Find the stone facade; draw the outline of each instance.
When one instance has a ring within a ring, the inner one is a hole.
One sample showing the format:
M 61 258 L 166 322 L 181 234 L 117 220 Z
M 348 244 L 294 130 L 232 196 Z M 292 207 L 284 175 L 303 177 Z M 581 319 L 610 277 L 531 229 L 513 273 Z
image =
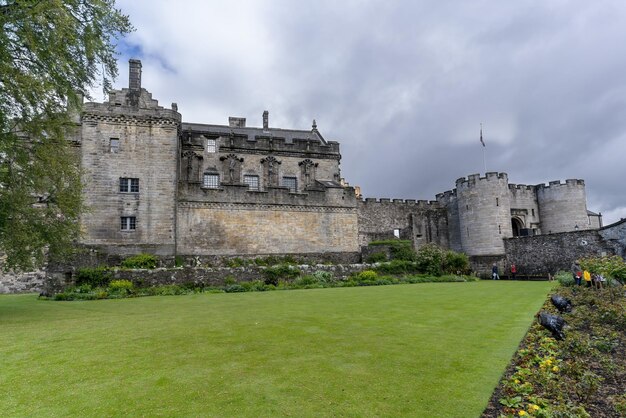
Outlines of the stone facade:
M 428 242 L 468 254 L 476 270 L 487 270 L 493 261 L 520 260 L 533 272 L 548 271 L 553 267 L 531 261 L 555 256 L 558 246 L 572 247 L 569 239 L 559 240 L 560 233 L 594 231 L 586 240 L 589 248 L 624 255 L 624 227 L 602 230 L 601 216 L 587 211 L 584 181 L 576 179 L 536 185 L 509 184 L 507 173 L 473 174 L 457 180 L 455 189 L 438 194 L 435 201 L 361 198 L 359 188 L 350 187 L 341 177 L 339 143 L 324 139 L 314 120 L 310 130 L 284 129 L 270 126 L 269 112 L 263 112 L 261 127 L 249 127 L 245 118 L 232 116 L 225 125 L 184 122 L 175 102 L 167 109 L 161 106 L 141 84 L 141 61 L 130 60 L 129 88 L 112 91 L 105 103 L 85 103 L 74 119 L 77 129 L 71 140 L 80 154 L 84 185 L 84 199 L 88 209 L 81 217 L 82 245 L 100 255 L 85 257 L 87 264 L 113 263 L 128 255 L 143 252 L 155 254 L 172 264 L 175 257 L 215 260 L 221 257 L 251 257 L 269 255 L 292 255 L 311 259 L 353 262 L 360 258 L 361 248 L 374 240 L 399 238 L 412 240 L 416 249 Z M 0 292 L 37 290 L 40 286 L 36 274 L 20 284 L 18 279 L 4 275 L 0 280 Z M 72 271 L 60 266 L 54 273 L 60 283 L 71 277 Z M 577 253 L 575 245 L 562 256 L 569 259 Z M 545 250 L 543 254 L 533 249 L 533 244 Z M 528 240 L 515 239 L 524 236 L 532 238 Z
M 75 142 L 80 148 L 85 183 L 84 196 L 90 210 L 82 216 L 83 244 L 113 253 L 128 254 L 144 251 L 167 257 L 180 256 L 248 256 L 278 254 L 349 254 L 352 260 L 369 241 L 396 237 L 412 240 L 416 249 L 427 243 L 433 243 L 478 257 L 498 257 L 505 253 L 504 240 L 516 236 L 594 229 L 601 225 L 599 216 L 587 211 L 583 180 L 575 180 L 530 186 L 509 184 L 507 173 L 474 174 L 457 180 L 455 189 L 439 194 L 434 201 L 360 198 L 341 177 L 339 143 L 325 140 L 314 121 L 310 130 L 284 129 L 271 127 L 269 111 L 263 113 L 261 127 L 248 126 L 245 117 L 231 117 L 225 125 L 183 122 L 176 103 L 169 109 L 162 108 L 141 85 L 141 62 L 130 60 L 129 87 L 111 92 L 108 103 L 85 103 L 77 121 L 80 128 Z

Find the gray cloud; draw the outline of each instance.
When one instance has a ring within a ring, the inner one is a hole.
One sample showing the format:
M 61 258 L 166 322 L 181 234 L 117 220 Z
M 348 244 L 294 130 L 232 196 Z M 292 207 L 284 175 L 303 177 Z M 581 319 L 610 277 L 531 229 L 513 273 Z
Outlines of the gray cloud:
M 259 126 L 263 109 L 270 109 L 270 125 L 307 129 L 314 117 L 326 138 L 342 142 L 342 173 L 351 184 L 361 186 L 366 197 L 434 199 L 436 193 L 453 188 L 456 178 L 484 171 L 483 151 L 478 139 L 480 122 L 484 123 L 487 171 L 507 171 L 511 182 L 533 184 L 568 178 L 586 179 L 589 209 L 603 212 L 607 223 L 626 216 L 625 167 L 621 160 L 626 153 L 626 55 L 623 50 L 626 43 L 626 5 L 619 1 L 423 2 L 353 1 L 288 2 L 219 1 L 143 2 L 125 0 L 118 4 L 128 14 L 138 30 L 124 41 L 132 48 L 121 51 L 121 75 L 129 54 L 140 53 L 144 66 L 143 85 L 165 105 L 175 100 L 186 121 L 226 123 L 228 116 L 246 116 L 251 124 Z

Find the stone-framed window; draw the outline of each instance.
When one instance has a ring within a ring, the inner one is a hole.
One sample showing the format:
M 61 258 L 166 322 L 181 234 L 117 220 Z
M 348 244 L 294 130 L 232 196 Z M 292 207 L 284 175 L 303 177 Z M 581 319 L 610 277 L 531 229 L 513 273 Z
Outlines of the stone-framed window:
M 120 142 L 119 138 L 110 138 L 110 144 L 109 142 L 110 148 L 110 152 L 113 153 L 118 153 L 120 150 Z
M 124 231 L 132 231 L 136 230 L 136 217 L 134 216 L 122 216 L 120 219 L 121 230 Z
M 204 173 L 203 178 L 203 187 L 206 188 L 211 188 L 215 189 L 219 188 L 220 180 L 220 175 L 217 173 Z
M 119 181 L 119 192 L 124 193 L 139 193 L 139 179 L 137 178 L 120 178 Z
M 207 139 L 207 148 L 206 148 L 208 153 L 216 153 L 217 151 L 217 140 L 215 139 Z
M 286 176 L 282 178 L 282 185 L 283 187 L 287 187 L 291 193 L 296 193 L 297 191 L 297 178 L 295 177 L 286 177 Z
M 248 190 L 258 191 L 260 190 L 259 185 L 259 176 L 257 175 L 244 175 L 244 184 L 248 185 Z

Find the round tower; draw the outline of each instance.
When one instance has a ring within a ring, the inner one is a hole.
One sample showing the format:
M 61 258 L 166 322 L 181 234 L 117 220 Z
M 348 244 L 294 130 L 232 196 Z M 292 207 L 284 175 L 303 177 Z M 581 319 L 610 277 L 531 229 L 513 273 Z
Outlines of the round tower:
M 510 201 L 510 195 L 508 189 L 508 177 L 506 173 L 488 172 L 484 178 L 477 174 L 470 175 L 466 178 L 461 178 L 456 181 L 460 232 L 463 251 L 470 256 L 497 255 L 504 254 L 504 244 L 502 239 L 512 236 Z
M 551 181 L 548 185 L 540 184 L 536 186 L 541 228 L 542 234 L 572 231 L 576 230 L 591 229 L 587 213 L 585 185 L 583 180 L 577 179 L 567 179 L 564 184 L 559 181 Z

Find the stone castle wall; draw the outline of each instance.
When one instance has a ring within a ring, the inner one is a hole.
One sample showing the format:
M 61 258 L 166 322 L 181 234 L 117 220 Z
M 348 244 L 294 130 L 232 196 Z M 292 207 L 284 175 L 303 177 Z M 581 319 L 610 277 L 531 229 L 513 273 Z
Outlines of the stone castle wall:
M 416 248 L 424 244 L 434 242 L 444 247 L 448 247 L 448 230 L 446 210 L 435 201 L 422 201 L 395 199 L 368 199 L 358 201 L 359 246 L 364 246 L 371 241 L 394 238 L 394 231 L 398 230 L 401 239 L 408 239 L 413 241 Z
M 173 254 L 175 230 L 174 226 L 175 212 L 178 134 L 179 114 L 173 111 L 160 108 L 149 111 L 145 109 L 134 110 L 126 106 L 113 106 L 89 103 L 85 105 L 80 139 L 84 185 L 83 195 L 88 209 L 81 217 L 81 225 L 84 234 L 82 240 L 83 244 L 157 246 L 160 254 Z M 120 193 L 120 178 L 139 178 L 139 193 Z M 135 216 L 137 222 L 135 231 L 121 231 L 120 222 L 122 216 Z M 111 138 L 119 139 L 119 149 L 112 149 Z

